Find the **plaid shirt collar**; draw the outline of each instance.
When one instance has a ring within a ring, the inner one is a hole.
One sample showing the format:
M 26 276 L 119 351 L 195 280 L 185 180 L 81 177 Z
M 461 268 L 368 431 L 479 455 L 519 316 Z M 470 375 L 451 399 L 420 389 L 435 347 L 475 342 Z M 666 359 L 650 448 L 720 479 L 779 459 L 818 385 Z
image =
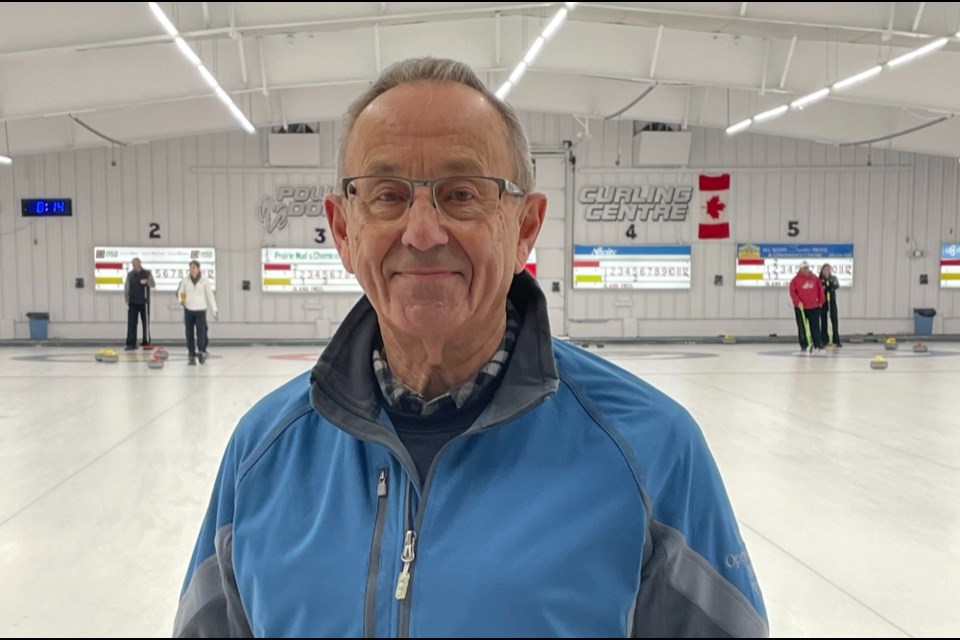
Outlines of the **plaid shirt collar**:
M 520 326 L 520 314 L 508 300 L 506 309 L 507 317 L 505 334 L 498 349 L 490 361 L 480 369 L 474 379 L 432 400 L 427 400 L 420 394 L 409 389 L 397 380 L 389 369 L 385 353 L 380 349 L 373 349 L 373 367 L 383 396 L 389 408 L 425 417 L 445 413 L 455 412 L 482 394 L 485 389 L 501 375 L 512 352 Z

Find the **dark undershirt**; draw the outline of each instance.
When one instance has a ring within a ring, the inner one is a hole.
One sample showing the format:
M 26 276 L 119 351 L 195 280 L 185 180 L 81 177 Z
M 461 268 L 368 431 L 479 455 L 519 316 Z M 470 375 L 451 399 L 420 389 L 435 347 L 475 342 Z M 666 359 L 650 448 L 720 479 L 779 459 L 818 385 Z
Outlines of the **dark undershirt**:
M 489 403 L 499 386 L 502 375 L 488 385 L 479 396 L 456 411 L 441 413 L 425 417 L 412 413 L 396 410 L 386 405 L 381 395 L 381 401 L 393 424 L 400 440 L 411 456 L 418 472 L 422 487 L 430 466 L 438 453 L 449 441 L 466 431 L 480 415 Z

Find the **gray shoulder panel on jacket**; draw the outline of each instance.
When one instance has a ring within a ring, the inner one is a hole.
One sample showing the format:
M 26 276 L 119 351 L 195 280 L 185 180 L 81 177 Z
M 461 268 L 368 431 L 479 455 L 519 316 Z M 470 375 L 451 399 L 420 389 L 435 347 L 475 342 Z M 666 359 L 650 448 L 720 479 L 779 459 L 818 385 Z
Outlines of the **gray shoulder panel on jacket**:
M 651 521 L 650 532 L 654 542 L 653 554 L 643 571 L 641 585 L 636 604 L 633 637 L 766 637 L 770 634 L 766 623 L 741 592 L 724 578 L 701 556 L 691 549 L 680 532 L 659 522 Z
M 217 531 L 215 539 L 216 553 L 202 561 L 194 572 L 190 583 L 180 602 L 175 620 L 173 638 L 253 637 L 240 597 L 232 564 L 232 525 L 226 525 Z

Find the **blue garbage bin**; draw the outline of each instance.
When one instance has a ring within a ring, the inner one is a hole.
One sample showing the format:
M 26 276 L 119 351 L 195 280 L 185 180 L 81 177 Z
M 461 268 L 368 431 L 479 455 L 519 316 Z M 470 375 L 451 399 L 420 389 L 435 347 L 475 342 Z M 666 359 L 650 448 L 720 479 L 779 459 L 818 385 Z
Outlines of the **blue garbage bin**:
M 914 308 L 915 320 L 915 335 L 927 336 L 932 335 L 933 319 L 936 314 L 936 310 L 931 308 Z
M 49 313 L 43 312 L 29 312 L 26 314 L 29 321 L 30 335 L 31 340 L 47 340 L 48 334 Z

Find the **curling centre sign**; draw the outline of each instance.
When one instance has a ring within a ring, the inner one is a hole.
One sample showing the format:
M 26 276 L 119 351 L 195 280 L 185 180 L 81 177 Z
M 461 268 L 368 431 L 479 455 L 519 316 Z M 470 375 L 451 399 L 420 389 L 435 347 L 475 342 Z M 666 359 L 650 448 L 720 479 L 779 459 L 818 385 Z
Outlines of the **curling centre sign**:
M 582 207 L 585 220 L 589 222 L 687 222 L 694 195 L 694 186 L 681 186 L 645 185 L 643 186 L 583 186 L 578 195 L 578 203 Z

